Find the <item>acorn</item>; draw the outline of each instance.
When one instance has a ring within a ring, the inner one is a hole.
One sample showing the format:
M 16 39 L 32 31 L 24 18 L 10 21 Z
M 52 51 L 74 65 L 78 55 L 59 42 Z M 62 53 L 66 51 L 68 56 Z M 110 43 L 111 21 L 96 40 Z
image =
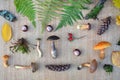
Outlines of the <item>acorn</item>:
M 53 30 L 53 26 L 49 25 L 47 25 L 46 29 L 48 32 L 52 32 Z
M 73 49 L 73 54 L 76 56 L 80 56 L 81 55 L 81 51 L 79 49 L 75 49 L 74 51 Z
M 22 28 L 23 33 L 24 32 L 28 31 L 28 26 L 27 25 L 23 25 Z

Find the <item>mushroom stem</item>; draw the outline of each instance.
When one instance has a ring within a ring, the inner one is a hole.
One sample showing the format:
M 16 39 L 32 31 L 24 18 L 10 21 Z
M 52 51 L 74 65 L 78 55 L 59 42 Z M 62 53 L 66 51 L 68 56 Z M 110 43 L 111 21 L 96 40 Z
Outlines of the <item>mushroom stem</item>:
M 57 52 L 54 41 L 52 41 L 51 48 L 52 46 L 51 53 L 52 58 L 54 58 L 54 60 L 57 56 Z
M 88 61 L 87 63 L 83 63 L 82 66 L 85 67 L 90 67 L 90 63 Z
M 4 55 L 2 58 L 3 62 L 3 66 L 7 68 L 9 66 L 8 61 L 10 56 L 8 55 Z
M 84 67 L 90 67 L 90 63 L 89 62 L 85 62 L 87 63 L 84 63 L 78 66 L 78 70 L 82 69 Z
M 28 66 L 18 65 L 13 66 L 17 69 L 30 69 L 31 67 L 32 66 Z
M 9 65 L 7 60 L 3 62 L 3 66 L 7 68 Z
M 102 50 L 101 48 L 100 53 L 99 55 L 100 59 L 104 59 L 105 57 L 105 52 L 103 48 Z
M 39 54 L 40 59 L 42 56 L 42 52 L 40 48 L 40 40 L 42 39 L 38 38 L 37 41 L 37 50 Z

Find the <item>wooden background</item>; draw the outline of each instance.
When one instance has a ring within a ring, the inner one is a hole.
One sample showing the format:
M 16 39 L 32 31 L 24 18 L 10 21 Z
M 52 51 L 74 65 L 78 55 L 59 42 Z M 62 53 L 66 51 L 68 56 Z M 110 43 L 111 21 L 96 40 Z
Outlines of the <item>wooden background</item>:
M 111 61 L 111 52 L 115 50 L 120 50 L 120 47 L 116 45 L 117 42 L 120 38 L 120 27 L 116 26 L 115 23 L 115 16 L 119 14 L 119 10 L 113 7 L 112 0 L 107 0 L 103 9 L 100 13 L 98 17 L 100 19 L 104 18 L 108 16 L 112 16 L 112 22 L 108 31 L 105 32 L 102 36 L 98 36 L 96 33 L 99 26 L 101 22 L 97 20 L 80 21 L 77 23 L 72 27 L 67 27 L 63 28 L 58 31 L 49 33 L 45 31 L 42 35 L 40 32 L 40 26 L 41 26 L 38 22 L 37 27 L 38 28 L 33 28 L 33 27 L 27 18 L 24 17 L 16 12 L 15 7 L 13 3 L 13 0 L 0 0 L 0 10 L 1 10 L 5 9 L 10 11 L 16 15 L 18 20 L 15 22 L 9 22 L 13 30 L 13 37 L 9 43 L 5 43 L 0 36 L 0 57 L 2 57 L 2 55 L 7 54 L 11 55 L 11 57 L 9 61 L 10 67 L 6 68 L 4 68 L 2 64 L 2 60 L 0 58 L 0 80 L 120 80 L 120 68 L 114 66 L 114 71 L 110 75 L 105 72 L 102 68 L 104 64 L 112 64 Z M 36 50 L 32 49 L 30 53 L 28 54 L 18 54 L 20 53 L 13 54 L 9 51 L 9 47 L 11 44 L 10 42 L 13 42 L 22 37 L 23 37 L 27 39 L 30 43 L 35 44 L 36 44 L 36 38 L 40 37 L 42 39 L 41 43 L 41 47 L 43 52 L 43 56 L 40 60 L 38 57 L 38 54 Z M 109 48 L 105 50 L 106 54 L 106 58 L 102 61 L 98 58 L 98 55 L 99 51 L 95 51 L 93 50 L 93 46 L 101 40 L 103 40 L 108 41 L 112 43 L 112 47 Z M 51 43 L 46 40 L 48 36 L 53 35 L 53 34 L 58 35 L 61 39 L 57 41 L 56 42 L 56 46 L 58 49 L 58 53 L 59 55 L 57 59 L 52 59 L 50 55 L 50 44 Z M 95 73 L 91 74 L 87 68 L 85 68 L 79 71 L 77 70 L 77 66 L 82 63 L 92 60 L 92 59 L 96 59 L 100 65 Z M 54 63 L 61 64 L 68 63 L 72 64 L 72 66 L 68 71 L 62 72 L 56 72 L 50 71 L 43 66 L 46 64 L 51 64 Z M 14 64 L 29 65 L 32 61 L 36 61 L 39 65 L 39 69 L 36 73 L 32 73 L 30 69 L 24 70 L 18 70 L 13 67 Z M 92 24 L 92 29 L 89 31 L 81 31 L 76 29 L 76 25 L 79 24 L 85 24 L 89 22 Z M 79 37 L 83 35 L 88 35 L 84 38 L 79 40 L 74 40 L 73 42 L 69 42 L 67 39 L 67 34 L 70 33 L 70 32 L 74 34 L 75 37 Z M 82 51 L 82 55 L 78 57 L 74 56 L 72 52 L 76 47 Z M 28 32 L 22 32 L 21 30 L 21 26 L 26 24 L 30 27 Z M 8 22 L 4 18 L 0 17 L 0 32 L 2 26 L 4 22 Z M 49 24 L 54 25 L 54 29 L 57 26 L 58 20 L 55 19 L 54 21 Z M 89 12 L 88 11 L 84 11 L 84 15 Z M 95 5 L 93 4 L 94 5 L 90 5 L 90 9 L 91 8 Z M 92 1 L 96 2 L 99 0 L 94 0 Z

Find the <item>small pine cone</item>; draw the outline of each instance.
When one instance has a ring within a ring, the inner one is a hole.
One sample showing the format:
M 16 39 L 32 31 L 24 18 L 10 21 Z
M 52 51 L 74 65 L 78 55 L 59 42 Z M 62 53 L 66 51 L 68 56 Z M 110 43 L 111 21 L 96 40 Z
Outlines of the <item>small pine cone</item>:
M 45 67 L 49 69 L 50 70 L 55 71 L 59 71 L 57 72 L 68 70 L 70 68 L 70 64 L 60 65 L 52 64 L 54 65 L 46 65 Z
M 100 27 L 100 30 L 99 28 L 97 34 L 99 35 L 103 34 L 106 30 L 105 26 L 101 26 L 103 27 Z

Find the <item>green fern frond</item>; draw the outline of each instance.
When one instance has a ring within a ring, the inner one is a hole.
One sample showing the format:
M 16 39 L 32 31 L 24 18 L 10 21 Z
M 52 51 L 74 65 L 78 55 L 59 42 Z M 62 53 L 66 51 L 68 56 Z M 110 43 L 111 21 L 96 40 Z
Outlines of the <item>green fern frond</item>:
M 44 1 L 36 0 L 37 2 L 38 3 L 39 3 L 37 7 L 37 10 L 38 20 L 41 21 L 42 25 L 42 30 L 43 32 L 46 26 L 47 24 L 48 26 L 48 23 L 52 21 L 55 17 L 59 16 L 59 13 L 56 11 L 59 11 L 60 12 L 64 4 L 64 3 L 59 0 L 46 0 Z
M 81 11 L 81 10 L 85 9 L 89 9 L 84 5 L 86 4 L 90 4 L 91 3 L 90 0 L 80 0 L 72 1 L 74 0 L 69 0 L 69 2 L 71 5 L 64 6 L 63 15 L 62 13 L 61 19 L 56 29 L 57 30 L 63 27 L 64 26 L 70 25 L 71 26 L 76 22 L 78 21 L 76 20 L 80 20 L 83 19 L 83 15 Z
M 36 19 L 35 15 L 36 17 L 36 13 L 33 2 L 32 0 L 14 0 L 14 3 L 16 7 L 17 12 L 18 12 L 23 15 L 27 17 L 28 17 L 28 18 L 32 23 L 35 27 L 36 26 L 35 17 Z

